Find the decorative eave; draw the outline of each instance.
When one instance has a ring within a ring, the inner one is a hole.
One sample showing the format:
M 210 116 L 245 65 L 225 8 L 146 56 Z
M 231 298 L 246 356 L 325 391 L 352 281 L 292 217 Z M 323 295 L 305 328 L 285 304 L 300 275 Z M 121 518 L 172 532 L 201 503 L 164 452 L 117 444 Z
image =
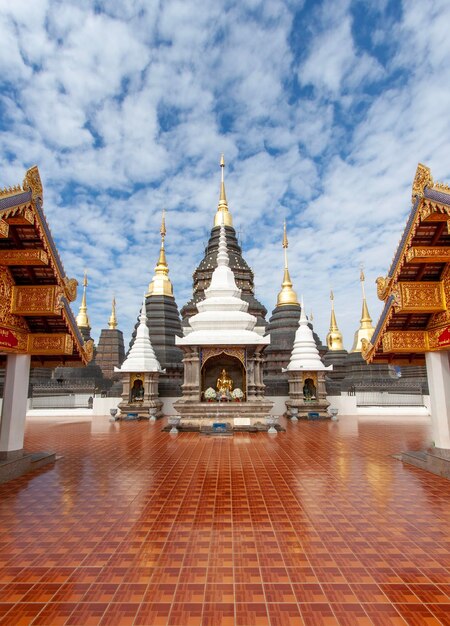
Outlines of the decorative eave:
M 10 236 L 10 229 L 16 229 L 15 239 L 20 229 L 34 229 L 31 246 L 28 239 L 19 240 L 17 245 L 5 244 L 0 247 L 0 265 L 11 274 L 19 270 L 36 268 L 45 278 L 34 278 L 34 270 L 30 275 L 30 280 L 20 280 L 14 288 L 17 293 L 26 292 L 27 287 L 48 292 L 41 312 L 27 311 L 25 306 L 22 314 L 19 309 L 15 312 L 17 320 L 23 319 L 24 328 L 28 328 L 28 321 L 33 316 L 37 318 L 49 316 L 54 319 L 61 318 L 62 322 L 56 322 L 58 328 L 53 327 L 52 332 L 36 332 L 30 328 L 28 332 L 30 354 L 38 355 L 37 346 L 47 344 L 48 350 L 43 350 L 41 362 L 46 362 L 46 355 L 54 359 L 57 355 L 58 337 L 62 348 L 61 355 L 63 360 L 87 363 L 93 358 L 93 343 L 89 342 L 84 343 L 69 304 L 76 299 L 78 282 L 66 275 L 42 208 L 43 190 L 38 168 L 34 166 L 27 171 L 22 186 L 18 185 L 0 191 L 0 241 L 7 239 L 14 242 Z M 23 352 L 23 337 L 21 337 L 21 346 L 16 349 Z M 19 335 L 26 331 L 17 328 Z M 23 246 L 23 241 L 27 241 L 28 245 Z M 14 285 L 16 280 L 10 279 Z
M 429 168 L 419 163 L 412 187 L 413 205 L 405 228 L 387 276 L 377 279 L 377 295 L 386 304 L 371 340 L 362 342 L 362 355 L 367 361 L 388 362 L 418 362 L 423 361 L 425 352 L 446 348 L 445 338 L 450 326 L 450 227 L 450 187 L 441 183 L 434 183 Z

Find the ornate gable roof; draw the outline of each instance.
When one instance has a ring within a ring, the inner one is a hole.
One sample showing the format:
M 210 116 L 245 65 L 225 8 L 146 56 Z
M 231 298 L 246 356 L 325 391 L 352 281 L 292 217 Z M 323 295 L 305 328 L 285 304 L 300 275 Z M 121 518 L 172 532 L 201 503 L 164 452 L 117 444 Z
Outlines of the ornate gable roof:
M 429 168 L 419 163 L 412 187 L 412 208 L 387 276 L 376 279 L 378 296 L 385 304 L 371 341 L 363 344 L 363 356 L 369 362 L 423 363 L 425 352 L 449 348 L 445 343 L 445 336 L 450 323 L 450 187 L 441 183 L 434 183 Z
M 0 352 L 30 352 L 35 362 L 44 363 L 79 362 L 84 364 L 92 359 L 93 345 L 85 344 L 78 328 L 69 303 L 76 299 L 78 282 L 66 275 L 43 210 L 43 190 L 38 168 L 34 166 L 27 171 L 23 184 L 0 191 L 0 290 L 4 304 L 0 309 L 0 340 Z

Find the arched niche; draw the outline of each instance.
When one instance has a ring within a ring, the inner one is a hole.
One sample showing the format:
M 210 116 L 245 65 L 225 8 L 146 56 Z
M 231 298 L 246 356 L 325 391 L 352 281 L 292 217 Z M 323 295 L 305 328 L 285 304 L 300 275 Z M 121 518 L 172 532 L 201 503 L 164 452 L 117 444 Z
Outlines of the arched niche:
M 246 394 L 246 375 L 244 363 L 240 358 L 223 352 L 210 356 L 203 362 L 201 370 L 202 399 L 204 391 L 210 387 L 217 391 L 217 379 L 220 377 L 222 369 L 225 369 L 227 374 L 233 381 L 233 389 L 240 388 Z

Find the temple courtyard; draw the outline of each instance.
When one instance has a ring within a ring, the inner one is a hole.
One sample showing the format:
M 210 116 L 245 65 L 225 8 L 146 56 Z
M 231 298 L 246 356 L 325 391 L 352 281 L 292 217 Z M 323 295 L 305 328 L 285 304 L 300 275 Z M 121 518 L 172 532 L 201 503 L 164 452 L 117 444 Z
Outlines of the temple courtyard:
M 253 626 L 324 625 L 450 624 L 450 481 L 400 462 L 393 455 L 405 449 L 422 449 L 430 443 L 430 427 L 426 417 L 342 417 L 339 421 L 283 423 L 287 431 L 276 435 L 236 433 L 232 436 L 203 436 L 197 433 L 170 434 L 161 430 L 165 421 L 109 423 L 108 418 L 30 418 L 27 423 L 25 449 L 57 451 L 56 463 L 0 486 L 0 624 L 74 624 L 214 626 L 227 625 Z

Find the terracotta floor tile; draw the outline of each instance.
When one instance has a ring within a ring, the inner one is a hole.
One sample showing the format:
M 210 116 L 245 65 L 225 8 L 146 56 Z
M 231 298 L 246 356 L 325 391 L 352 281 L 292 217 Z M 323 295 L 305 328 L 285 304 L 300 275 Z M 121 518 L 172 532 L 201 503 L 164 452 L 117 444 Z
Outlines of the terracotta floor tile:
M 235 622 L 236 626 L 270 626 L 270 624 L 266 605 L 264 602 L 258 603 L 242 603 L 238 602 L 235 606 Z
M 174 438 L 161 430 L 162 423 L 109 423 L 107 418 L 27 421 L 26 445 L 30 449 L 54 449 L 62 458 L 50 468 L 0 486 L 0 624 L 57 624 L 78 625 L 104 624 L 232 626 L 287 625 L 291 624 L 377 626 L 450 624 L 450 531 L 446 514 L 448 481 L 402 464 L 391 455 L 407 448 L 419 449 L 430 441 L 429 426 L 417 420 L 369 420 L 344 417 L 335 423 L 284 423 L 287 431 L 270 440 L 265 433 L 237 434 L 229 438 L 205 438 L 189 432 Z

